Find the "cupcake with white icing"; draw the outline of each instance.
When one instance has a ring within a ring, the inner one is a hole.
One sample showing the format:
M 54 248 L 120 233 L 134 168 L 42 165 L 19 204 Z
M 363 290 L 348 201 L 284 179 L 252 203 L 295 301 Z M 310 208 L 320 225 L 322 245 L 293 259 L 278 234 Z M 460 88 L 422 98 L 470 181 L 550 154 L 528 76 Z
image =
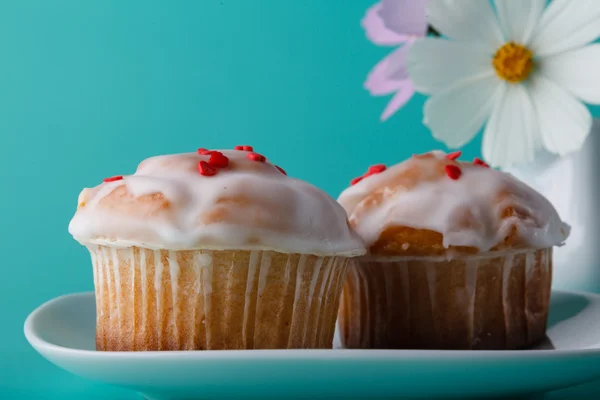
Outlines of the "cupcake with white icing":
M 305 182 L 287 177 L 284 171 L 247 146 L 237 146 L 236 150 L 214 151 L 200 149 L 195 153 L 160 156 L 144 160 L 133 175 L 109 178 L 93 189 L 84 189 L 80 196 L 77 211 L 69 226 L 70 234 L 89 249 L 92 257 L 97 308 L 96 349 L 111 351 L 236 349 L 299 348 L 331 348 L 336 316 L 348 260 L 365 253 L 364 244 L 349 226 L 343 208 L 324 192 Z
M 521 349 L 544 339 L 548 312 L 552 271 L 552 248 L 565 242 L 570 230 L 547 199 L 509 174 L 492 169 L 479 159 L 472 162 L 458 162 L 459 153 L 432 152 L 417 156 L 389 168 L 380 165 L 371 167 L 365 176 L 355 179 L 338 200 L 348 213 L 350 222 L 366 243 L 369 254 L 350 267 L 342 298 L 339 316 L 342 342 L 348 348 L 485 349 Z

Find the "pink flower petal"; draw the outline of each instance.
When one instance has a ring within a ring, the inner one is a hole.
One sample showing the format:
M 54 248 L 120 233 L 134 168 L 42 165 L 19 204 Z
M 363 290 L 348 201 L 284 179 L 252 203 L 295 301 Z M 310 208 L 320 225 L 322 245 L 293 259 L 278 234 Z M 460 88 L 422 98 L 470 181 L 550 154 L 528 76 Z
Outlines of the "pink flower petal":
M 387 72 L 389 65 L 389 57 L 386 57 L 375 66 L 370 72 L 364 85 L 365 89 L 369 91 L 371 95 L 376 96 L 386 95 L 395 92 L 399 87 L 400 82 L 391 80 L 388 75 Z
M 375 44 L 386 46 L 387 45 L 398 45 L 403 43 L 410 38 L 409 36 L 404 34 L 399 34 L 385 27 L 382 17 L 381 19 L 379 12 L 382 7 L 382 3 L 377 3 L 368 9 L 361 23 L 366 32 L 367 37 Z
M 399 89 L 403 83 L 409 79 L 409 77 L 405 67 L 407 54 L 412 43 L 412 39 L 411 42 L 406 44 L 388 55 L 375 66 L 370 72 L 364 85 L 367 90 L 374 96 L 389 94 Z
M 409 80 L 405 80 L 400 86 L 397 92 L 389 103 L 388 103 L 381 116 L 381 121 L 385 121 L 409 101 L 412 97 L 415 91 L 412 84 Z
M 415 90 L 410 80 L 406 67 L 406 60 L 409 49 L 416 38 L 426 36 L 427 24 L 425 16 L 425 6 L 428 0 L 382 0 L 368 9 L 362 21 L 362 25 L 366 32 L 367 37 L 376 44 L 383 45 L 404 45 L 391 53 L 378 63 L 370 72 L 363 86 L 374 96 L 385 95 L 394 93 L 394 97 L 389 102 L 381 116 L 381 120 L 385 121 L 407 102 L 413 95 Z
M 378 13 L 382 20 L 385 27 L 399 35 L 408 35 L 413 38 L 418 37 L 424 37 L 427 31 L 427 25 L 425 8 L 428 0 L 380 0 L 381 8 Z

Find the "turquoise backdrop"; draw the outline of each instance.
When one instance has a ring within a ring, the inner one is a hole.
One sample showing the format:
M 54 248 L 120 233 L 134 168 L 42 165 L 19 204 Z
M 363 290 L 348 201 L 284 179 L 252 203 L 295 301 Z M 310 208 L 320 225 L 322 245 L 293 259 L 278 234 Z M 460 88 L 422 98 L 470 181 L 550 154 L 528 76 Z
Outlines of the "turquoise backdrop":
M 230 148 L 238 144 L 250 144 L 287 170 L 290 175 L 312 182 L 335 196 L 372 163 L 395 163 L 415 153 L 441 147 L 421 124 L 423 97 L 418 97 L 386 123 L 378 119 L 389 98 L 371 98 L 362 86 L 367 73 L 390 49 L 378 47 L 367 41 L 359 23 L 371 1 L 277 0 L 194 0 L 185 1 L 113 0 L 3 0 L 0 4 L 0 172 L 2 187 L 0 199 L 0 398 L 132 398 L 129 393 L 72 377 L 47 363 L 28 346 L 21 330 L 27 314 L 44 301 L 63 294 L 92 290 L 92 276 L 87 251 L 66 232 L 80 189 L 98 184 L 105 176 L 132 173 L 140 160 L 152 155 L 191 151 L 199 147 Z M 480 141 L 475 141 L 464 149 L 467 159 L 478 155 Z

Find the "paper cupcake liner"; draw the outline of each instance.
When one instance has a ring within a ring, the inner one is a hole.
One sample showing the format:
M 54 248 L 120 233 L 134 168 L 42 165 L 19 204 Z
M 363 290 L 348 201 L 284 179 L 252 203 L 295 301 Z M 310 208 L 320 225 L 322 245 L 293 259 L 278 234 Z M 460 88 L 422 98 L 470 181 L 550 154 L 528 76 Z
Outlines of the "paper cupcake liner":
M 371 261 L 363 260 L 349 266 L 339 314 L 339 326 L 342 345 L 348 348 L 425 349 L 517 349 L 529 346 L 543 339 L 545 335 L 551 288 L 552 262 L 552 248 L 546 249 L 468 257 L 451 261 L 419 258 L 401 258 Z
M 278 253 L 271 251 L 180 251 L 152 250 L 134 247 L 125 249 L 94 245 L 89 247 L 92 256 L 97 307 L 97 323 L 96 346 L 98 350 L 117 351 L 300 348 L 331 348 L 340 296 L 346 272 L 347 258 Z

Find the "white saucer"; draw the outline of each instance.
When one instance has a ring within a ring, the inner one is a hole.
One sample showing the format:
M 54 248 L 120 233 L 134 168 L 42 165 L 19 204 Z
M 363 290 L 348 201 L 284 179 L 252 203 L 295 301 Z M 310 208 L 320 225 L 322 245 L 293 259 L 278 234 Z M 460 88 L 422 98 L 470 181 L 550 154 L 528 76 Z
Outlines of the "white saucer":
M 525 394 L 567 387 L 600 378 L 600 296 L 554 291 L 552 297 L 548 339 L 541 349 L 518 351 L 454 351 L 292 350 L 158 352 L 95 352 L 95 306 L 93 293 L 73 294 L 57 298 L 42 305 L 29 316 L 25 323 L 25 335 L 32 346 L 46 358 L 58 366 L 80 376 L 133 389 L 151 398 L 172 399 L 279 396 L 283 398 L 298 397 L 353 397 L 496 396 Z

